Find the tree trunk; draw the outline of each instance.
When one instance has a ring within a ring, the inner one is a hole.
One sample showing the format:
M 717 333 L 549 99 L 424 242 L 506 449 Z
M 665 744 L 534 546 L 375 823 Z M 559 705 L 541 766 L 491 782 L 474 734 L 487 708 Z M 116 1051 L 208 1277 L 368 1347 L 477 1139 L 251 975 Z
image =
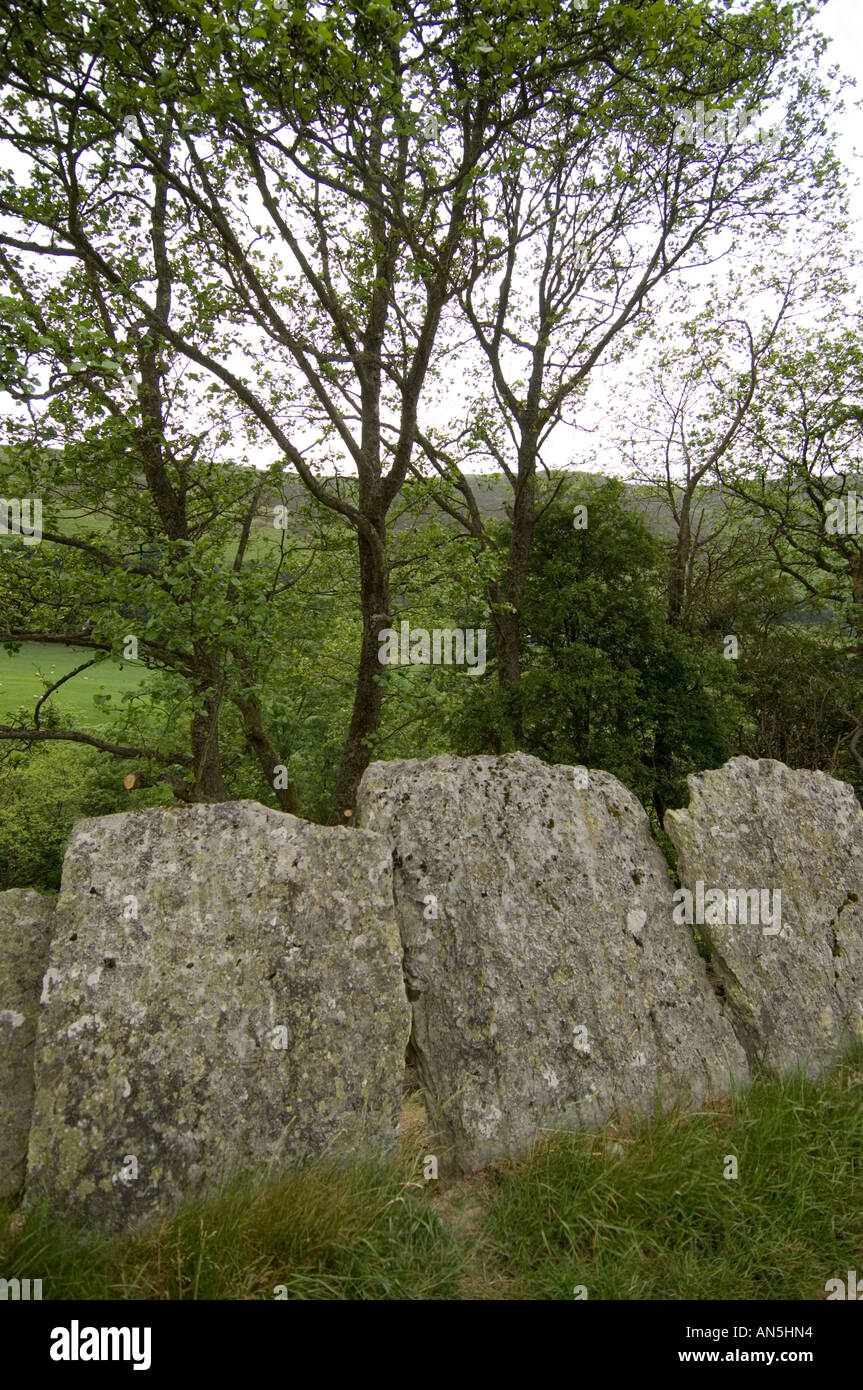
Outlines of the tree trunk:
M 691 547 L 691 495 L 687 490 L 682 499 L 680 516 L 676 539 L 670 556 L 667 602 L 667 620 L 670 627 L 680 630 L 684 625 L 684 616 Z
M 500 608 L 500 603 L 511 602 L 506 589 L 494 584 L 489 586 L 490 611 L 495 638 L 498 684 L 505 701 L 511 739 L 511 749 L 517 749 L 524 741 L 523 716 L 521 706 L 521 634 L 519 613 Z
M 523 711 L 521 700 L 521 680 L 522 676 L 520 607 L 523 601 L 529 568 L 530 554 L 536 515 L 535 476 L 537 441 L 531 434 L 522 438 L 519 453 L 519 478 L 514 503 L 507 568 L 502 593 L 499 585 L 490 586 L 491 611 L 496 640 L 498 683 L 506 698 L 508 716 L 514 747 L 523 747 L 525 739 Z M 501 600 L 511 605 L 514 611 L 500 607 Z
M 378 551 L 361 532 L 358 536 L 360 566 L 363 633 L 355 696 L 349 730 L 343 750 L 334 793 L 332 824 L 347 824 L 354 812 L 357 790 L 364 771 L 371 761 L 372 752 L 367 740 L 379 727 L 383 698 L 383 694 L 379 679 L 384 669 L 379 660 L 381 630 L 391 625 L 389 610 L 389 576 L 385 556 L 384 524 L 380 522 L 377 527 L 382 546 Z
M 194 782 L 190 800 L 195 803 L 219 802 L 228 799 L 222 773 L 219 740 L 219 718 L 223 694 L 210 689 L 205 698 L 204 710 L 193 715 L 191 726 L 191 736 Z
M 281 810 L 296 815 L 300 815 L 301 807 L 296 785 L 289 777 L 287 787 L 276 787 L 276 769 L 283 765 L 265 729 L 260 708 L 256 703 L 247 701 L 236 695 L 234 701 L 242 716 L 247 744 L 258 760 L 264 782 L 275 794 Z
M 665 813 L 668 807 L 664 793 L 670 781 L 673 763 L 673 751 L 667 740 L 665 727 L 660 723 L 654 733 L 653 756 L 654 786 L 651 796 L 653 806 L 660 827 L 663 827 Z

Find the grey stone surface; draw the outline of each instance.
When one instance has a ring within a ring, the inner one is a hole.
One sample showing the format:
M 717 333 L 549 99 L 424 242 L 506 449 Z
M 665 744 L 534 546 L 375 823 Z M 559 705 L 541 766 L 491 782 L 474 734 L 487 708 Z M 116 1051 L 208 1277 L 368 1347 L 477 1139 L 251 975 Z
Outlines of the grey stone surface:
M 547 765 L 528 755 L 500 757 L 445 757 L 371 764 L 362 781 L 357 822 L 394 840 L 396 910 L 405 950 L 405 976 L 414 1011 L 412 1045 L 435 1132 L 450 1170 L 468 1171 L 499 1155 L 523 1153 L 541 1127 L 597 1125 L 619 1110 L 649 1110 L 658 1096 L 699 1099 L 749 1077 L 745 1056 L 724 1017 L 689 928 L 672 923 L 672 883 L 638 800 L 610 774 Z
M 705 923 L 697 927 L 708 943 L 717 975 L 723 983 L 735 1029 L 751 1058 L 782 1074 L 800 1065 L 813 1077 L 838 1056 L 851 1039 L 863 1040 L 863 815 L 851 787 L 817 771 L 793 770 L 778 761 L 735 757 L 722 768 L 689 777 L 690 807 L 666 813 L 666 829 L 678 851 L 680 884 L 695 898 L 698 882 L 703 885 Z M 746 922 L 739 890 L 758 895 L 758 922 L 753 923 L 755 897 L 746 896 Z M 719 890 L 711 901 L 706 898 L 710 889 Z
M 372 834 L 319 827 L 250 801 L 149 810 L 77 822 L 66 851 L 54 940 L 43 989 L 26 1200 L 41 1195 L 110 1231 L 133 1225 L 217 1185 L 229 1170 L 274 1165 L 294 1156 L 388 1147 L 398 1135 L 409 1012 L 401 972 L 401 950 L 393 914 L 391 847 Z
M 34 1048 L 39 1001 L 54 921 L 55 899 L 30 890 L 12 889 L 0 893 L 0 1200 L 16 1196 L 23 1188 L 33 1098 Z

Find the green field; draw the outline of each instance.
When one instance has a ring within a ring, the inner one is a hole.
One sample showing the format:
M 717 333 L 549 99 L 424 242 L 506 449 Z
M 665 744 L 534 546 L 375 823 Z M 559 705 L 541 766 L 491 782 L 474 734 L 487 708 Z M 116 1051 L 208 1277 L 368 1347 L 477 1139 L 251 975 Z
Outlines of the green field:
M 45 681 L 52 682 L 72 670 L 93 655 L 92 651 L 45 643 L 25 643 L 13 656 L 0 647 L 0 721 L 10 720 L 22 708 L 31 711 L 45 689 Z M 104 721 L 102 713 L 93 702 L 94 695 L 110 694 L 116 699 L 141 685 L 148 673 L 141 664 L 119 663 L 108 660 L 80 673 L 60 687 L 51 698 L 51 704 L 62 713 L 72 715 L 88 731 Z

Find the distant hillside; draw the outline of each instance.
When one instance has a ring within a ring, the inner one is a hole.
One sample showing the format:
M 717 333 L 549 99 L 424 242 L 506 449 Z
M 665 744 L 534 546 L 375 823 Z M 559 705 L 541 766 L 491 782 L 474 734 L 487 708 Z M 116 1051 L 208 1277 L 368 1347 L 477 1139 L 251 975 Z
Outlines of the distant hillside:
M 502 474 L 469 476 L 468 480 L 482 519 L 494 518 L 505 521 L 514 496 L 512 486 Z M 625 503 L 642 516 L 651 531 L 658 536 L 671 536 L 675 528 L 666 508 L 659 498 L 647 495 L 644 487 L 623 482 Z M 302 483 L 295 477 L 285 477 L 282 497 L 273 492 L 262 498 L 257 520 L 259 526 L 271 526 L 275 507 L 282 504 L 288 508 L 288 516 L 296 516 L 309 506 L 310 499 Z M 570 484 L 566 495 L 573 506 L 577 503 L 579 484 L 597 485 L 610 480 L 606 475 L 572 470 L 563 474 Z M 348 500 L 357 493 L 354 479 L 322 479 L 323 484 Z M 445 513 L 439 513 L 444 523 L 455 526 L 456 522 Z M 405 520 L 393 528 L 399 530 L 415 523 Z M 434 504 L 430 502 L 427 511 L 434 512 Z M 564 470 L 560 470 L 553 476 L 560 477 Z M 299 529 L 304 529 L 300 520 Z
M 262 496 L 257 511 L 256 528 L 271 530 L 276 506 L 286 506 L 288 518 L 295 518 L 297 534 L 307 529 L 302 516 L 313 504 L 307 491 L 296 475 L 286 473 L 280 493 L 270 489 Z M 505 521 L 513 499 L 513 489 L 505 477 L 497 473 L 492 475 L 469 475 L 468 479 L 482 519 L 494 517 Z M 658 498 L 646 496 L 642 487 L 624 483 L 625 495 L 633 509 L 643 515 L 654 534 L 667 535 L 674 531 L 667 510 Z M 30 496 L 22 479 L 14 473 L 14 464 L 7 451 L 0 449 L 0 498 Z M 607 480 L 605 475 L 572 470 L 564 474 L 570 484 L 569 498 L 575 506 L 579 484 L 599 484 Z M 354 478 L 321 478 L 322 485 L 346 499 L 355 499 L 357 486 Z M 129 480 L 129 487 L 146 490 L 143 475 Z M 74 511 L 78 505 L 74 489 L 68 489 L 69 511 Z M 88 516 L 87 525 L 103 531 L 104 525 L 96 517 Z M 414 524 L 410 519 L 393 522 L 394 530 L 405 529 Z M 456 523 L 443 512 L 438 513 L 443 522 L 454 527 Z M 406 484 L 405 496 L 409 496 L 415 484 Z M 433 503 L 429 503 L 429 513 L 435 510 Z
M 315 504 L 296 474 L 285 473 L 280 493 L 270 489 L 263 495 L 258 506 L 255 527 L 262 532 L 272 531 L 276 506 L 287 507 L 287 517 L 295 519 L 291 530 L 301 535 L 309 526 L 304 517 Z M 643 518 L 652 534 L 667 540 L 674 535 L 674 522 L 664 501 L 644 485 L 622 482 L 625 503 Z M 513 490 L 507 479 L 499 473 L 467 476 L 482 519 L 493 517 L 505 521 L 513 500 Z M 14 463 L 8 450 L 0 449 L 0 498 L 30 496 L 20 476 L 15 476 Z M 605 475 L 574 470 L 557 470 L 553 476 L 567 479 L 567 499 L 573 505 L 577 504 L 580 486 L 600 484 L 610 479 Z M 327 489 L 349 500 L 356 497 L 357 484 L 354 478 L 333 476 L 319 479 Z M 720 497 L 720 489 L 701 489 L 702 505 L 694 509 L 695 520 L 711 506 L 711 499 Z M 106 521 L 88 511 L 86 526 L 99 530 L 105 530 Z M 400 531 L 414 525 L 415 520 L 404 518 L 391 523 L 393 530 Z M 145 479 L 141 476 L 129 480 L 129 487 L 145 490 Z M 76 510 L 75 490 L 70 488 L 67 496 L 70 513 Z M 408 481 L 403 494 L 407 500 L 418 485 Z M 456 523 L 443 512 L 437 512 L 443 523 L 455 527 Z M 435 510 L 433 502 L 429 502 L 427 511 Z M 543 479 L 540 486 L 547 487 L 547 481 Z M 863 492 L 863 479 L 858 483 Z M 6 538 L 0 536 L 0 546 Z

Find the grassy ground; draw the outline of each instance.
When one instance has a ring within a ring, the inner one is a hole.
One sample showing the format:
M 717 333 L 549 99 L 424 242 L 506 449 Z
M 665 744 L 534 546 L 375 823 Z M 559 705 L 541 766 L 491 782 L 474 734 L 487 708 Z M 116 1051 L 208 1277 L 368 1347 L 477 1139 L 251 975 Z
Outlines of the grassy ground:
M 53 682 L 93 656 L 93 651 L 72 649 L 49 643 L 25 643 L 13 656 L 0 647 L 0 722 L 14 715 L 22 705 L 31 712 L 45 689 L 42 677 Z M 73 716 L 90 732 L 102 722 L 101 713 L 93 702 L 94 695 L 110 694 L 117 700 L 123 693 L 137 688 L 148 673 L 141 666 L 106 661 L 77 675 L 60 687 L 51 698 L 52 705 L 62 712 Z
M 430 1147 L 419 1095 L 406 1096 L 401 1154 L 391 1163 L 346 1166 L 323 1161 L 267 1181 L 246 1179 L 142 1233 L 108 1241 L 57 1220 L 45 1209 L 0 1219 L 0 1276 L 43 1279 L 43 1299 L 252 1299 L 569 1300 L 579 1285 L 594 1299 L 824 1299 L 826 1280 L 863 1267 L 863 1058 L 857 1057 L 820 1082 L 758 1080 L 748 1093 L 695 1114 L 678 1113 L 597 1134 L 558 1135 L 541 1142 L 527 1160 L 501 1163 L 452 1184 L 424 1180 L 423 1161 Z M 738 1178 L 726 1178 L 729 1155 L 737 1157 Z

